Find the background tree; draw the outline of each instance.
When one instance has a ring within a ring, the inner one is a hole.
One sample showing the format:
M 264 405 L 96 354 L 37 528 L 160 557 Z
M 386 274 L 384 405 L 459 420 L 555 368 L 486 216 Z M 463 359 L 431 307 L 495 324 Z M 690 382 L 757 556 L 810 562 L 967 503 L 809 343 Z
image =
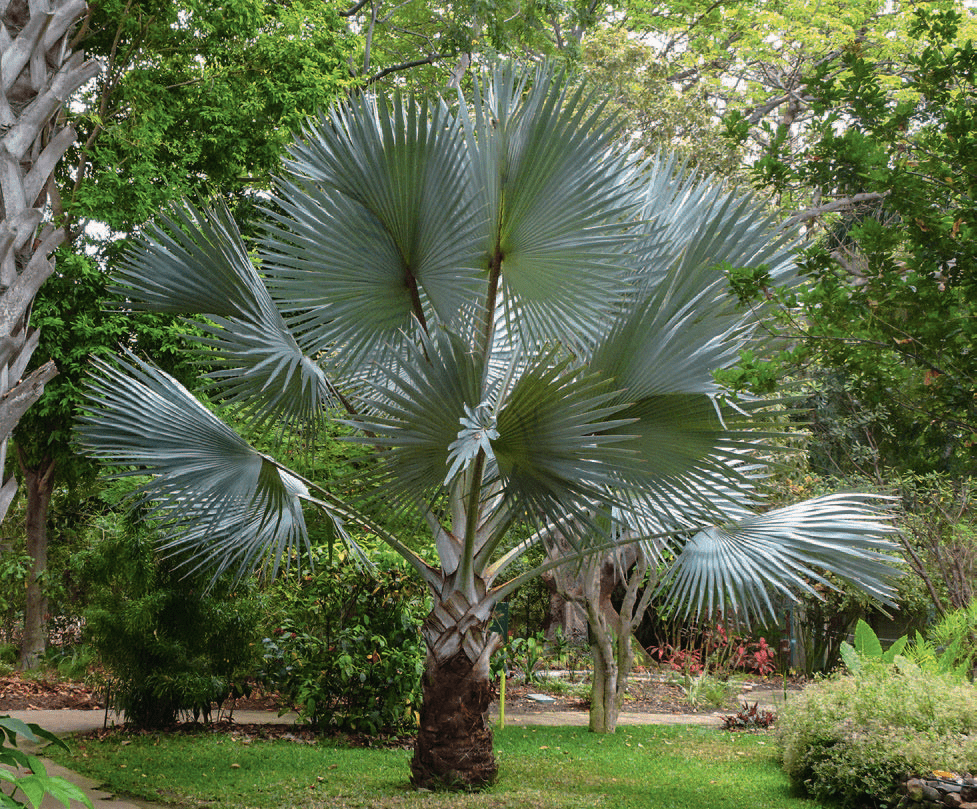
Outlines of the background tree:
M 959 41 L 960 11 L 916 9 L 909 30 L 915 45 L 893 57 L 855 48 L 844 53 L 841 72 L 823 65 L 806 78 L 812 114 L 810 144 L 798 162 L 772 147 L 757 165 L 758 180 L 777 189 L 812 187 L 817 204 L 793 217 L 807 224 L 810 240 L 804 259 L 808 283 L 790 303 L 788 333 L 800 339 L 785 368 L 815 377 L 817 462 L 824 470 L 845 475 L 856 472 L 883 481 L 892 471 L 967 473 L 972 467 L 973 444 L 977 438 L 977 365 L 971 351 L 977 328 L 973 304 L 977 175 L 974 102 L 977 92 L 973 41 Z
M 48 640 L 48 562 L 50 509 L 59 485 L 65 488 L 65 499 L 75 499 L 76 492 L 88 489 L 96 476 L 97 466 L 79 453 L 73 443 L 73 427 L 83 396 L 83 382 L 94 356 L 114 355 L 122 345 L 152 354 L 160 365 L 192 387 L 200 370 L 180 348 L 179 336 L 188 328 L 172 317 L 146 313 L 126 313 L 106 307 L 107 277 L 94 256 L 61 248 L 57 270 L 37 296 L 32 316 L 41 332 L 34 362 L 54 362 L 60 372 L 14 430 L 14 443 L 25 491 L 24 528 L 27 552 L 32 558 L 32 574 L 25 583 L 20 665 L 25 670 L 36 666 Z
M 323 403 L 339 399 L 378 463 L 363 482 L 369 495 L 427 522 L 437 555 L 427 559 L 351 505 L 253 449 L 168 376 L 138 360 L 105 367 L 92 392 L 81 440 L 95 456 L 154 477 L 140 493 L 172 531 L 168 548 L 217 569 L 273 566 L 304 540 L 303 502 L 330 514 L 336 527 L 364 525 L 407 560 L 428 587 L 435 603 L 422 628 L 428 651 L 419 731 L 411 770 L 415 784 L 485 784 L 497 772 L 485 713 L 491 698 L 489 659 L 501 640 L 489 630 L 492 608 L 538 569 L 505 581 L 507 568 L 561 525 L 591 527 L 570 532 L 581 558 L 611 539 L 601 527 L 608 503 L 626 506 L 638 525 L 660 535 L 664 526 L 676 561 L 668 574 L 677 599 L 694 611 L 763 608 L 768 583 L 786 594 L 805 588 L 819 565 L 884 598 L 889 567 L 884 522 L 867 497 L 836 496 L 754 517 L 742 511 L 750 486 L 737 464 L 759 438 L 749 430 L 763 408 L 725 405 L 711 369 L 732 362 L 751 330 L 752 314 L 739 308 L 719 261 L 767 268 L 772 284 L 791 278 L 789 244 L 755 206 L 708 183 L 675 179 L 671 163 L 637 168 L 592 99 L 545 72 L 529 81 L 501 68 L 453 115 L 446 106 L 362 98 L 335 108 L 294 145 L 258 272 L 227 210 L 179 209 L 132 257 L 123 276 L 128 298 L 152 310 L 209 313 L 203 346 L 216 364 L 226 402 L 250 407 L 255 423 L 290 427 L 321 416 Z M 512 538 L 509 529 L 524 519 L 541 526 L 531 538 Z
M 657 581 L 657 555 L 652 547 L 642 547 L 642 543 L 633 543 L 606 553 L 591 555 L 582 560 L 557 567 L 552 571 L 558 591 L 564 599 L 585 615 L 593 661 L 592 687 L 589 714 L 589 727 L 592 732 L 611 733 L 615 732 L 634 659 L 632 637 L 645 616 L 655 594 Z M 555 559 L 572 554 L 572 547 L 560 536 L 550 538 L 550 556 Z M 618 588 L 624 589 L 619 603 L 615 604 L 613 597 Z
M 66 236 L 63 229 L 51 223 L 43 224 L 52 175 L 59 160 L 76 136 L 74 130 L 55 120 L 70 94 L 98 73 L 97 63 L 74 51 L 68 41 L 69 31 L 86 9 L 83 2 L 28 3 L 23 0 L 9 0 L 0 6 L 0 49 L 3 65 L 0 100 L 2 207 L 0 214 L 0 475 L 3 471 L 8 439 L 17 422 L 42 393 L 45 384 L 57 373 L 54 364 L 45 364 L 24 376 L 37 343 L 39 333 L 29 325 L 31 304 L 41 285 L 55 269 L 50 255 Z M 5 477 L 0 493 L 0 519 L 4 517 L 17 488 L 14 476 Z
M 62 251 L 59 274 L 38 302 L 36 314 L 51 330 L 34 355 L 34 367 L 53 360 L 61 371 L 32 415 L 19 426 L 15 436 L 19 466 L 26 485 L 26 538 L 34 569 L 27 583 L 20 667 L 34 667 L 47 642 L 45 581 L 48 547 L 48 510 L 57 486 L 93 476 L 94 465 L 76 454 L 70 435 L 90 357 L 116 351 L 121 346 L 147 353 L 188 385 L 196 372 L 179 349 L 177 335 L 184 330 L 172 317 L 105 310 L 106 275 L 129 243 L 129 235 L 170 201 L 189 194 L 217 194 L 241 211 L 250 211 L 257 191 L 268 186 L 291 131 L 304 117 L 343 93 L 348 85 L 344 62 L 358 40 L 345 32 L 334 9 L 327 2 L 270 4 L 255 0 L 218 3 L 102 2 L 90 8 L 78 40 L 106 66 L 103 74 L 75 98 L 71 115 L 81 135 L 57 184 L 56 204 L 70 230 L 69 248 Z

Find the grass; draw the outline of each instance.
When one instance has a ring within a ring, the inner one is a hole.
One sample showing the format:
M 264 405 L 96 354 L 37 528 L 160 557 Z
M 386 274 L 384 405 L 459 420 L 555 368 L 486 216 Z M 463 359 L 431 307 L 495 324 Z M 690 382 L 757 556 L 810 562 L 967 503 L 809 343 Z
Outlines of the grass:
M 720 805 L 725 809 L 816 809 L 822 805 L 794 795 L 777 762 L 772 740 L 762 735 L 729 734 L 710 728 L 675 726 L 628 726 L 612 736 L 598 736 L 576 727 L 509 727 L 495 733 L 501 776 L 494 787 L 477 794 L 417 793 L 408 786 L 409 750 L 349 748 L 328 740 L 311 745 L 285 741 L 241 741 L 224 734 L 116 736 L 103 741 L 78 740 L 73 753 L 52 755 L 59 762 L 105 783 L 110 790 L 133 797 L 194 807 L 212 803 L 224 809 L 336 808 L 421 809 L 581 809 L 588 806 L 615 809 L 689 809 Z

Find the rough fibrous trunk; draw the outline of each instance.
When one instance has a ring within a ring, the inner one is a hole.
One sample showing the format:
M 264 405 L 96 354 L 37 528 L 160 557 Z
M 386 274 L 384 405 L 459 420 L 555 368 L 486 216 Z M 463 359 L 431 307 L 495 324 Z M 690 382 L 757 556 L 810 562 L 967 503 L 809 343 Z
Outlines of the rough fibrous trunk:
M 419 788 L 478 788 L 493 783 L 498 769 L 493 750 L 493 736 L 488 718 L 488 709 L 494 696 L 490 676 L 489 662 L 491 655 L 500 644 L 500 637 L 488 629 L 492 607 L 488 600 L 470 600 L 456 591 L 437 604 L 425 621 L 422 630 L 428 650 L 418 732 L 411 767 L 411 782 Z
M 458 652 L 454 657 L 440 664 L 430 658 L 423 680 L 423 696 L 418 733 L 411 768 L 411 782 L 418 787 L 476 788 L 490 784 L 495 780 L 498 769 L 493 750 L 493 734 L 486 716 L 494 694 L 488 674 L 475 671 L 463 652 Z
M 51 254 L 65 238 L 64 230 L 43 223 L 48 205 L 57 211 L 61 208 L 51 181 L 56 164 L 76 137 L 72 128 L 57 124 L 57 116 L 73 91 L 98 73 L 98 64 L 70 51 L 67 40 L 72 26 L 86 12 L 85 0 L 0 0 L 0 61 L 4 64 L 0 81 L 0 257 L 0 474 L 4 464 L 7 438 L 25 411 L 43 392 L 44 384 L 58 372 L 52 361 L 27 374 L 27 367 L 38 342 L 36 331 L 29 326 L 31 304 L 40 287 L 54 270 Z M 12 476 L 0 485 L 0 520 L 4 515 L 17 487 Z

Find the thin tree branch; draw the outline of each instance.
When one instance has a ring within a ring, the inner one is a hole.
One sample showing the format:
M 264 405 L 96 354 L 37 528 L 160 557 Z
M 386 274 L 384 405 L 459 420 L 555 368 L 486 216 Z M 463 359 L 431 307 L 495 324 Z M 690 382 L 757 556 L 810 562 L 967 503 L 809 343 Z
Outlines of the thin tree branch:
M 421 59 L 404 62 L 385 68 L 372 76 L 364 82 L 364 86 L 369 86 L 391 74 L 397 72 L 428 64 L 432 64 L 443 59 L 448 58 L 451 54 L 441 53 L 433 54 Z
M 784 228 L 789 228 L 801 223 L 814 219 L 826 213 L 847 209 L 861 203 L 880 200 L 888 196 L 889 192 L 865 192 L 848 197 L 837 199 L 825 204 L 798 212 L 789 217 L 784 223 Z
M 347 10 L 342 12 L 339 12 L 339 16 L 342 17 L 347 18 L 352 16 L 359 12 L 370 0 L 362 0 L 354 5 L 354 6 Z

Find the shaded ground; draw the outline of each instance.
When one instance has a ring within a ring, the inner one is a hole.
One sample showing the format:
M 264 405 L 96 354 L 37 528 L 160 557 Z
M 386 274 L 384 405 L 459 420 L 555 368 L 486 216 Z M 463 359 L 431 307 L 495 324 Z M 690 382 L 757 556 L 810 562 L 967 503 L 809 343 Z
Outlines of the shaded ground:
M 62 681 L 55 678 L 37 678 L 33 676 L 25 677 L 17 672 L 0 677 L 0 712 L 15 710 L 44 710 L 59 709 L 96 710 L 104 708 L 104 703 L 98 694 L 84 684 Z
M 94 710 L 104 709 L 104 701 L 101 694 L 85 684 L 60 680 L 54 676 L 46 678 L 14 672 L 0 677 L 0 712 L 15 710 L 44 710 L 67 709 Z M 679 685 L 637 675 L 631 678 L 624 709 L 629 712 L 681 714 L 712 713 L 716 708 L 692 709 Z M 509 680 L 506 689 L 506 711 L 511 714 L 580 711 L 588 711 L 589 701 L 574 693 L 556 694 L 544 681 L 527 686 L 514 680 Z M 276 695 L 255 691 L 250 697 L 234 701 L 233 710 L 275 710 L 292 707 L 281 705 Z M 744 684 L 746 689 L 727 706 L 733 708 L 739 701 L 750 699 L 751 690 L 781 688 L 780 682 L 757 681 Z M 552 697 L 553 702 L 541 703 L 529 699 L 528 694 L 541 693 Z M 799 688 L 797 684 L 788 684 L 792 690 Z

